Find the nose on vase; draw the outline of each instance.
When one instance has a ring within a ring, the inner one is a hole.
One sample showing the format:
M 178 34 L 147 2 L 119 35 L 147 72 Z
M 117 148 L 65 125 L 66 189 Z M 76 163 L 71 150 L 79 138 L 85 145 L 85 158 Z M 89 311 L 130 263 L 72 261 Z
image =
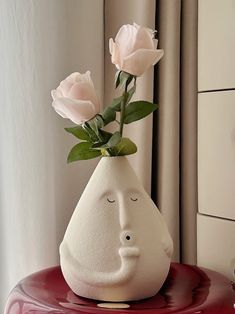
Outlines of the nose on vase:
M 130 220 L 131 220 L 129 211 L 128 210 L 128 206 L 126 206 L 126 205 L 123 199 L 122 199 L 119 204 L 119 219 L 120 225 L 122 230 L 126 230 L 130 228 Z

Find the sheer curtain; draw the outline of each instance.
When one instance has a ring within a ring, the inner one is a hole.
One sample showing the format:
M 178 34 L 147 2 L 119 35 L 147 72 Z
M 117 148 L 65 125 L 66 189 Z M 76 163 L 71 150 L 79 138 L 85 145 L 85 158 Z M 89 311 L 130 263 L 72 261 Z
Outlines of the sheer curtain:
M 1 142 L 0 165 L 1 178 L 0 193 L 1 208 L 0 215 L 0 248 L 1 252 L 0 267 L 1 288 L 0 293 L 1 313 L 9 290 L 23 277 L 42 268 L 58 264 L 58 247 L 75 206 L 98 160 L 84 161 L 69 165 L 65 164 L 67 155 L 75 140 L 62 129 L 70 123 L 59 117 L 51 107 L 50 90 L 56 87 L 63 78 L 75 71 L 84 72 L 91 69 L 93 80 L 100 96 L 104 100 L 104 104 L 108 104 L 112 96 L 114 67 L 110 62 L 107 38 L 114 35 L 122 24 L 135 22 L 155 28 L 155 1 L 114 0 L 110 1 L 96 0 L 24 0 L 20 1 L 14 0 L 5 1 L 0 0 L 0 100 L 1 104 L 0 127 L 0 138 Z M 150 192 L 151 184 L 151 160 L 152 118 L 149 118 L 126 131 L 141 147 L 136 155 L 131 158 L 132 163 L 147 190 Z M 153 95 L 153 71 L 149 71 L 140 81 L 137 93 L 139 97 L 151 100 Z
M 1 181 L 0 186 L 0 200 L 1 204 L 0 219 L 0 243 L 1 313 L 9 290 L 23 277 L 42 268 L 58 264 L 58 246 L 74 208 L 98 160 L 94 160 L 67 165 L 66 160 L 68 152 L 75 142 L 63 129 L 70 123 L 59 117 L 51 107 L 51 101 L 50 90 L 58 86 L 59 82 L 72 72 L 77 71 L 83 72 L 90 69 L 99 95 L 103 96 L 104 81 L 103 40 L 103 0 L 39 0 L 10 0 L 0 2 L 0 101 L 1 105 L 0 124 L 0 139 L 1 143 L 0 162 Z

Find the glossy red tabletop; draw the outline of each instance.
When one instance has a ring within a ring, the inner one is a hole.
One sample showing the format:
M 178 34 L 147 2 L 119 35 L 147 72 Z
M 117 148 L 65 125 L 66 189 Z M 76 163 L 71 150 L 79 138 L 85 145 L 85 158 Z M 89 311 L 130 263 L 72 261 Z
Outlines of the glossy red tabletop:
M 73 293 L 65 282 L 59 267 L 50 268 L 34 274 L 22 280 L 13 290 L 10 294 L 5 310 L 5 314 L 33 313 L 67 313 L 71 314 L 80 313 L 105 313 L 109 314 L 114 313 L 137 313 L 162 314 L 171 313 L 218 314 L 216 313 L 225 314 L 235 313 L 235 294 L 232 283 L 223 276 L 215 272 L 205 269 L 182 264 L 172 263 L 168 277 L 164 285 L 158 294 L 151 298 L 136 302 L 124 302 L 129 305 L 128 309 L 105 309 L 98 307 L 98 304 L 105 302 L 91 300 L 79 297 Z

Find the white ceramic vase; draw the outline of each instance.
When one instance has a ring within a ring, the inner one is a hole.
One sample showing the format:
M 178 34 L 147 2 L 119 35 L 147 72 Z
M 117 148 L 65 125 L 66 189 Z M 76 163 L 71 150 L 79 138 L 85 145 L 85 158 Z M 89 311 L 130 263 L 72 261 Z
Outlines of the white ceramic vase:
M 167 227 L 160 212 L 144 189 L 130 165 L 126 157 L 103 157 L 100 161 L 89 181 L 79 201 L 68 226 L 60 247 L 61 268 L 66 281 L 75 294 L 88 298 L 112 302 L 138 300 L 155 295 L 164 283 L 169 270 L 173 246 Z

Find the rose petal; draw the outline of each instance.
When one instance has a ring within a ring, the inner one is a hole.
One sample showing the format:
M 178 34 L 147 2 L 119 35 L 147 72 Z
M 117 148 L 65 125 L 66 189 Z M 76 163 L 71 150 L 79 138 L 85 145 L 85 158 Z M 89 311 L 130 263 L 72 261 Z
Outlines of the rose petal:
M 139 49 L 139 50 L 133 53 L 124 59 L 123 62 L 122 70 L 133 75 L 140 76 L 152 65 L 156 64 L 161 58 L 163 56 L 164 52 L 163 50 L 157 50 Z
M 82 75 L 78 72 L 73 72 L 75 73 L 70 74 L 65 80 L 71 83 L 73 83 L 77 81 L 79 81 L 79 80 L 81 76 Z
M 109 41 L 109 49 L 111 56 L 113 53 L 113 45 L 114 43 L 113 38 L 110 38 Z
M 52 105 L 55 110 L 60 116 L 64 118 L 68 118 L 66 114 L 62 111 L 64 109 L 62 108 L 61 110 L 60 106 L 56 105 L 56 104 L 58 100 L 58 99 L 54 101 L 53 101 Z
M 94 89 L 94 85 L 93 82 L 91 78 L 91 73 L 92 72 L 88 71 L 86 73 L 82 75 L 82 81 L 85 82 L 89 83 Z
M 58 98 L 57 93 L 57 91 L 56 90 L 52 90 L 51 93 L 51 95 L 54 101 L 56 98 Z M 61 97 L 61 96 L 60 95 L 60 97 Z
M 135 43 L 133 49 L 133 51 L 136 51 L 140 49 L 154 49 L 154 45 L 153 41 L 152 32 L 148 31 L 150 30 L 144 27 L 140 27 L 137 32 L 136 37 Z
M 136 37 L 137 31 L 138 33 L 138 28 L 132 25 L 126 24 L 128 25 L 123 25 L 118 32 L 118 33 L 115 38 L 115 42 L 116 44 L 119 48 L 120 60 L 122 60 L 133 52 L 133 48 L 135 44 Z
M 120 54 L 119 48 L 117 44 L 113 42 L 112 38 L 109 40 L 110 52 L 112 51 L 111 55 L 111 59 L 112 63 L 116 65 L 118 69 L 119 68 L 121 67 Z
M 60 84 L 58 88 L 58 90 L 62 95 L 62 97 L 67 97 L 70 90 L 73 85 L 73 82 L 69 80 L 65 79 L 66 80 L 63 80 Z
M 134 22 L 133 25 L 137 30 L 140 28 L 140 25 Z
M 51 91 L 52 98 L 53 97 L 55 97 L 55 99 L 58 98 L 63 97 L 63 95 L 59 87 L 55 90 Z
M 75 83 L 70 90 L 67 97 L 71 99 L 84 100 L 88 100 L 92 102 L 97 109 L 98 111 L 100 106 L 98 98 L 95 91 L 93 87 L 90 83 L 86 82 L 81 82 L 79 83 Z
M 68 98 L 73 99 L 87 100 L 89 99 L 90 85 L 84 82 L 74 83 L 68 95 Z
M 52 105 L 57 113 L 63 117 L 63 118 L 67 118 L 74 122 L 76 124 L 81 124 L 95 116 L 96 113 L 94 105 L 89 101 L 76 100 L 72 99 L 64 98 L 60 98 L 53 101 Z

